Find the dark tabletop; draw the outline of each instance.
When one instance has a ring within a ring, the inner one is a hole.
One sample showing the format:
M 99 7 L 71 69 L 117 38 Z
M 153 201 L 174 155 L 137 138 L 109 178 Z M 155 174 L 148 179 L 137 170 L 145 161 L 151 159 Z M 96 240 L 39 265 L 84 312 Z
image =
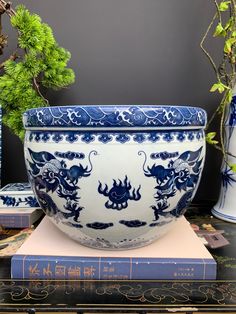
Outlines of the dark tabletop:
M 209 250 L 217 262 L 217 280 L 211 281 L 160 281 L 156 280 L 126 281 L 100 281 L 92 280 L 56 281 L 50 280 L 24 281 L 10 280 L 10 259 L 6 258 L 0 259 L 0 294 L 0 311 L 26 311 L 30 312 L 39 311 L 63 311 L 92 312 L 97 311 L 110 312 L 114 311 L 137 312 L 168 312 L 179 311 L 191 313 L 197 311 L 206 312 L 229 312 L 236 311 L 236 224 L 226 222 L 213 217 L 210 214 L 211 203 L 204 203 L 192 206 L 186 213 L 186 217 L 190 222 L 199 226 L 203 224 L 211 224 L 216 230 L 224 230 L 223 236 L 229 241 L 228 245 L 215 249 L 209 249 Z

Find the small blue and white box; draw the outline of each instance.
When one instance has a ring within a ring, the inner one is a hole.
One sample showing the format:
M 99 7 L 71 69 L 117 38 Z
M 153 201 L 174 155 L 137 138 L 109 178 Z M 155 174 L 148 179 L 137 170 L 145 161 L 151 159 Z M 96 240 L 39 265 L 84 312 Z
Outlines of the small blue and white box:
M 0 208 L 39 208 L 40 206 L 37 201 L 34 195 L 30 185 L 27 181 L 22 183 L 10 183 L 0 189 Z

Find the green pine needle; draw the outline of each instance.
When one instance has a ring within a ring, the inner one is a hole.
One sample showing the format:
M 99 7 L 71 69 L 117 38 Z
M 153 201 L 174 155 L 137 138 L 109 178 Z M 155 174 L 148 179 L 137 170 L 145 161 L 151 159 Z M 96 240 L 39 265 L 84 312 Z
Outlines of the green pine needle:
M 0 102 L 3 108 L 3 123 L 9 127 L 13 132 L 23 140 L 24 136 L 24 130 L 22 120 L 22 115 L 27 109 L 44 106 L 48 105 L 46 100 L 42 96 L 39 90 L 40 84 L 47 88 L 51 88 L 56 90 L 67 86 L 74 83 L 75 77 L 74 71 L 66 66 L 71 57 L 70 52 L 58 45 L 54 37 L 52 29 L 46 24 L 42 22 L 40 17 L 35 14 L 31 14 L 23 5 L 17 6 L 16 14 L 11 17 L 11 25 L 18 30 L 18 40 L 19 46 L 24 52 L 23 56 L 14 60 L 9 60 L 4 63 L 4 73 L 0 78 Z

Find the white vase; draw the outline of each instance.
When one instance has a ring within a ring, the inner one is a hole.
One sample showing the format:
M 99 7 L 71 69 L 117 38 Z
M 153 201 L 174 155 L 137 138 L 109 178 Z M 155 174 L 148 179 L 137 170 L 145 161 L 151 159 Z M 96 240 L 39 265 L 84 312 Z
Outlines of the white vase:
M 225 125 L 225 147 L 226 151 L 230 153 L 227 157 L 227 163 L 224 159 L 221 168 L 221 186 L 220 193 L 218 201 L 212 210 L 212 214 L 218 218 L 227 221 L 236 223 L 236 173 L 233 172 L 229 166 L 229 164 L 236 164 L 236 158 L 233 156 L 236 156 L 236 97 L 235 92 L 230 105 L 228 116 Z

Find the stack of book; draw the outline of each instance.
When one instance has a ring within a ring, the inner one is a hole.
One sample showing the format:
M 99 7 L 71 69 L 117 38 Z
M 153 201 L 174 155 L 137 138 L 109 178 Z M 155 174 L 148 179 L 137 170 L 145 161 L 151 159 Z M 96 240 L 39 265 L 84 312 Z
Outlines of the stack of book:
M 113 280 L 175 280 L 179 279 L 200 280 L 211 280 L 216 279 L 216 262 L 191 227 L 189 223 L 184 217 L 180 218 L 169 232 L 161 238 L 151 244 L 141 248 L 122 251 L 109 251 L 94 249 L 83 246 L 71 239 L 63 233 L 52 223 L 48 217 L 44 217 L 38 226 L 13 256 L 11 260 L 11 277 L 14 279 L 66 279 Z
M 43 214 L 43 213 L 34 195 L 29 183 L 10 183 L 3 187 L 0 191 L 0 226 L 7 228 L 28 228 L 38 220 Z

